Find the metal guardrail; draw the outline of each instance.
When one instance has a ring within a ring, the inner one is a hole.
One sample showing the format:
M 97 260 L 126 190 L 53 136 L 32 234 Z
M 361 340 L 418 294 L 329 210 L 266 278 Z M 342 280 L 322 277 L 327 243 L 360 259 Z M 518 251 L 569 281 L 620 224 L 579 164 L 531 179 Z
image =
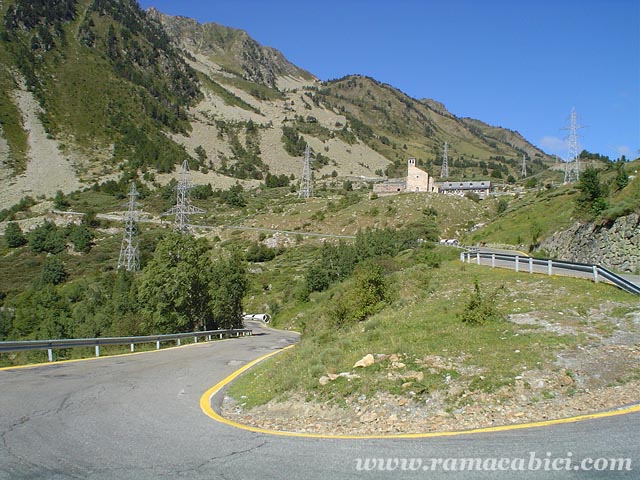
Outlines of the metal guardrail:
M 570 272 L 580 272 L 589 274 L 597 284 L 602 279 L 603 279 L 628 292 L 633 294 L 640 295 L 640 286 L 639 286 L 601 266 L 592 264 L 587 264 L 557 260 L 537 258 L 519 255 L 484 252 L 474 249 L 473 251 L 461 252 L 460 257 L 461 261 L 471 263 L 474 258 L 478 264 L 481 264 L 481 259 L 487 259 L 491 261 L 491 267 L 496 267 L 496 261 L 505 261 L 513 263 L 513 267 L 516 272 L 528 270 L 529 273 L 534 273 L 535 266 L 541 266 L 546 269 L 546 274 L 551 275 L 562 270 Z
M 214 337 L 235 337 L 251 335 L 253 330 L 244 328 L 242 329 L 212 330 L 173 334 L 167 334 L 147 336 L 113 337 L 73 339 L 45 340 L 21 341 L 8 341 L 0 342 L 0 353 L 39 350 L 47 350 L 49 362 L 53 362 L 53 349 L 85 347 L 95 347 L 95 353 L 98 358 L 100 355 L 100 347 L 111 345 L 130 345 L 133 353 L 135 349 L 135 344 L 148 343 L 156 343 L 156 349 L 160 349 L 160 343 L 170 341 L 176 341 L 177 345 L 181 346 L 181 340 L 185 338 L 194 338 L 194 343 L 198 343 L 198 338 L 206 338 L 209 342 Z

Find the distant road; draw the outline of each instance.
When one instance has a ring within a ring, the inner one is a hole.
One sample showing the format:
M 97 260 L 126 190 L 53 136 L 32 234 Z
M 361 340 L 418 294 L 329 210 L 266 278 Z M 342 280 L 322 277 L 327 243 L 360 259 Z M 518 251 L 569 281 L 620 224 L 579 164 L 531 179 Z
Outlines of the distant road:
M 297 335 L 252 325 L 254 336 L 133 355 L 0 371 L 0 480 L 41 479 L 123 479 L 127 480 L 190 479 L 248 480 L 253 479 L 406 479 L 573 479 L 588 478 L 637 479 L 640 466 L 640 413 L 547 427 L 448 437 L 404 439 L 339 439 L 297 438 L 249 432 L 216 422 L 202 413 L 198 402 L 204 392 L 247 362 L 297 341 Z M 596 458 L 631 458 L 634 472 L 581 472 L 568 471 L 504 472 L 414 472 L 356 471 L 357 458 L 529 458 L 531 451 L 541 458 L 571 455 L 573 459 Z
M 214 226 L 210 225 L 194 224 L 191 227 L 208 230 L 217 229 L 256 231 L 272 233 L 279 233 L 291 235 L 299 235 L 311 237 L 346 239 L 355 239 L 356 235 L 326 234 L 327 233 L 284 230 L 259 227 L 253 227 L 238 225 L 218 225 Z M 172 223 L 161 219 L 141 217 L 138 221 L 140 223 L 150 223 L 162 225 L 163 224 L 169 225 Z M 122 221 L 122 216 L 115 214 L 96 214 L 96 218 L 111 221 Z M 83 212 L 68 211 L 52 210 L 52 213 L 61 215 L 84 216 Z

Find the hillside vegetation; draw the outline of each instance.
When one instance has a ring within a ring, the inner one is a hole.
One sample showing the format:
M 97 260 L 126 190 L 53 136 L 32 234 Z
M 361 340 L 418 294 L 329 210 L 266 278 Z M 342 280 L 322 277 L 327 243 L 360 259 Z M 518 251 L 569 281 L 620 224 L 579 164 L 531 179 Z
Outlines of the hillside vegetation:
M 16 1 L 4 3 L 2 8 L 3 26 L 0 50 L 6 80 L 2 85 L 3 95 L 9 100 L 19 78 L 24 79 L 27 88 L 34 92 L 43 110 L 42 121 L 48 133 L 59 140 L 62 147 L 81 147 L 88 157 L 90 151 L 113 147 L 112 165 L 135 158 L 134 170 L 145 164 L 161 170 L 170 170 L 178 159 L 186 157 L 186 153 L 159 133 L 163 130 L 184 131 L 189 128 L 185 111 L 200 95 L 195 74 L 171 45 L 166 33 L 158 26 L 148 21 L 145 13 L 133 2 L 87 1 L 68 0 L 53 8 L 46 2 Z M 12 151 L 20 151 L 20 140 L 15 135 L 8 137 Z M 21 124 L 14 111 L 8 111 L 17 126 Z M 91 157 L 84 161 L 90 165 Z
M 522 155 L 527 156 L 531 171 L 538 175 L 551 159 L 515 132 L 454 116 L 436 101 L 413 99 L 393 87 L 359 75 L 323 82 L 287 61 L 279 51 L 260 45 L 245 32 L 214 24 L 199 24 L 193 20 L 165 15 L 154 9 L 144 12 L 134 0 L 66 0 L 52 4 L 42 1 L 6 0 L 0 8 L 0 122 L 0 151 L 6 151 L 1 174 L 9 179 L 25 171 L 26 165 L 43 152 L 28 145 L 38 141 L 25 124 L 25 114 L 16 100 L 17 94 L 29 89 L 42 110 L 36 120 L 84 185 L 122 179 L 123 194 L 131 178 L 167 183 L 166 174 L 187 158 L 192 169 L 200 171 L 214 187 L 225 187 L 233 179 L 262 181 L 269 174 L 300 178 L 302 149 L 309 142 L 313 151 L 313 170 L 317 179 L 401 176 L 408 156 L 417 157 L 419 165 L 437 176 L 445 140 L 449 143 L 452 178 L 486 178 L 515 183 Z M 9 182 L 10 195 L 3 196 L 1 208 L 8 208 L 27 195 L 50 194 L 60 187 L 66 194 L 78 187 L 75 179 L 49 190 L 36 183 Z
M 638 174 L 640 161 L 630 162 L 599 162 L 583 170 L 581 182 L 556 187 L 549 183 L 521 195 L 503 196 L 494 200 L 495 214 L 492 219 L 476 231 L 467 234 L 464 238 L 467 243 L 472 244 L 484 243 L 488 244 L 516 246 L 527 251 L 535 250 L 543 239 L 578 222 L 594 221 L 602 225 L 610 224 L 618 217 L 632 213 L 640 213 L 640 178 Z

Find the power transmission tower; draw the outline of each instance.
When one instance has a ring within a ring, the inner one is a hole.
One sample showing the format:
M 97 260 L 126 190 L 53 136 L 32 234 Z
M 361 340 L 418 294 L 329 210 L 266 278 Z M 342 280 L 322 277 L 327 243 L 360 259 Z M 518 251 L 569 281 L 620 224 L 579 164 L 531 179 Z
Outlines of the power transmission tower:
M 139 218 L 139 213 L 136 208 L 140 205 L 136 201 L 138 194 L 135 187 L 135 183 L 132 182 L 130 187 L 129 196 L 129 201 L 126 205 L 128 209 L 123 216 L 125 226 L 117 268 L 119 269 L 123 267 L 128 271 L 136 271 L 140 269 L 139 254 L 139 250 L 137 238 L 137 222 Z
M 569 132 L 568 143 L 569 141 L 568 150 L 568 157 L 565 163 L 565 170 L 564 183 L 572 183 L 578 181 L 580 173 L 579 150 L 578 135 L 577 130 L 584 127 L 577 125 L 577 115 L 574 107 L 572 108 L 570 116 L 570 124 L 568 128 Z
M 177 186 L 177 196 L 176 205 L 162 215 L 164 216 L 171 215 L 175 215 L 174 226 L 176 230 L 182 233 L 186 233 L 190 230 L 189 216 L 194 214 L 205 213 L 203 209 L 193 206 L 190 199 L 190 191 L 195 185 L 191 182 L 188 162 L 186 159 L 182 165 L 182 169 Z
M 526 157 L 524 153 L 522 156 L 522 162 L 521 177 L 524 178 L 527 176 Z
M 446 142 L 445 141 L 444 146 L 443 159 L 441 173 L 441 178 L 444 178 L 449 176 L 448 155 L 447 148 L 448 150 L 448 143 Z
M 305 148 L 304 161 L 303 172 L 301 180 L 300 189 L 298 194 L 298 198 L 309 198 L 313 195 L 312 188 L 312 175 L 310 159 L 310 148 L 308 143 Z

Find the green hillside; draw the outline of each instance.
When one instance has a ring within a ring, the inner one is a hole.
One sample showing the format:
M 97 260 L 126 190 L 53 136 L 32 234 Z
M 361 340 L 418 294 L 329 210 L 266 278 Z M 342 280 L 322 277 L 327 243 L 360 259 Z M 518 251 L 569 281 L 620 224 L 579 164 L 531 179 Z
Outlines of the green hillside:
M 186 111 L 199 97 L 199 86 L 194 72 L 171 45 L 167 36 L 160 26 L 151 22 L 135 2 L 85 1 L 69 0 L 57 2 L 55 8 L 49 2 L 16 0 L 3 3 L 1 13 L 3 20 L 0 32 L 0 55 L 3 70 L 0 95 L 9 100 L 17 82 L 24 80 L 26 87 L 34 93 L 43 110 L 41 119 L 48 133 L 64 144 L 68 142 L 89 152 L 112 145 L 111 166 L 130 160 L 132 166 L 150 165 L 161 171 L 170 170 L 176 162 L 188 157 L 184 149 L 167 139 L 163 131 L 188 131 Z M 17 163 L 24 158 L 24 134 L 3 127 Z M 14 106 L 10 100 L 2 113 L 7 120 L 3 125 L 21 125 Z
M 389 172 L 393 177 L 402 167 L 407 156 L 416 157 L 419 165 L 436 175 L 442 160 L 444 141 L 449 142 L 448 154 L 451 178 L 486 178 L 490 176 L 497 179 L 518 178 L 522 155 L 528 158 L 532 173 L 538 173 L 549 164 L 550 158 L 543 152 L 527 142 L 518 133 L 486 125 L 482 122 L 458 118 L 437 102 L 416 100 L 391 86 L 363 76 L 348 76 L 341 79 L 330 81 L 315 89 L 310 89 L 309 96 L 314 101 L 338 110 L 348 118 L 350 130 L 361 139 L 395 163 L 395 167 Z
M 526 155 L 531 173 L 540 176 L 551 159 L 515 132 L 487 125 L 479 120 L 457 118 L 436 101 L 413 99 L 391 86 L 358 75 L 322 83 L 290 62 L 278 51 L 260 45 L 245 32 L 215 24 L 199 24 L 195 20 L 164 15 L 153 8 L 144 12 L 134 0 L 61 0 L 57 2 L 9 0 L 0 5 L 0 99 L 1 136 L 10 148 L 7 163 L 18 173 L 24 172 L 31 155 L 39 154 L 27 148 L 29 136 L 14 95 L 25 88 L 32 92 L 42 110 L 38 119 L 64 156 L 72 158 L 78 177 L 88 185 L 105 177 L 122 177 L 123 192 L 129 179 L 171 171 L 186 158 L 191 168 L 238 179 L 264 179 L 270 170 L 298 178 L 300 149 L 293 144 L 313 143 L 317 176 L 339 175 L 402 176 L 407 157 L 416 157 L 418 165 L 438 175 L 444 142 L 448 142 L 452 178 L 490 178 L 497 182 L 516 183 L 522 155 Z M 251 147 L 244 133 L 252 130 Z

